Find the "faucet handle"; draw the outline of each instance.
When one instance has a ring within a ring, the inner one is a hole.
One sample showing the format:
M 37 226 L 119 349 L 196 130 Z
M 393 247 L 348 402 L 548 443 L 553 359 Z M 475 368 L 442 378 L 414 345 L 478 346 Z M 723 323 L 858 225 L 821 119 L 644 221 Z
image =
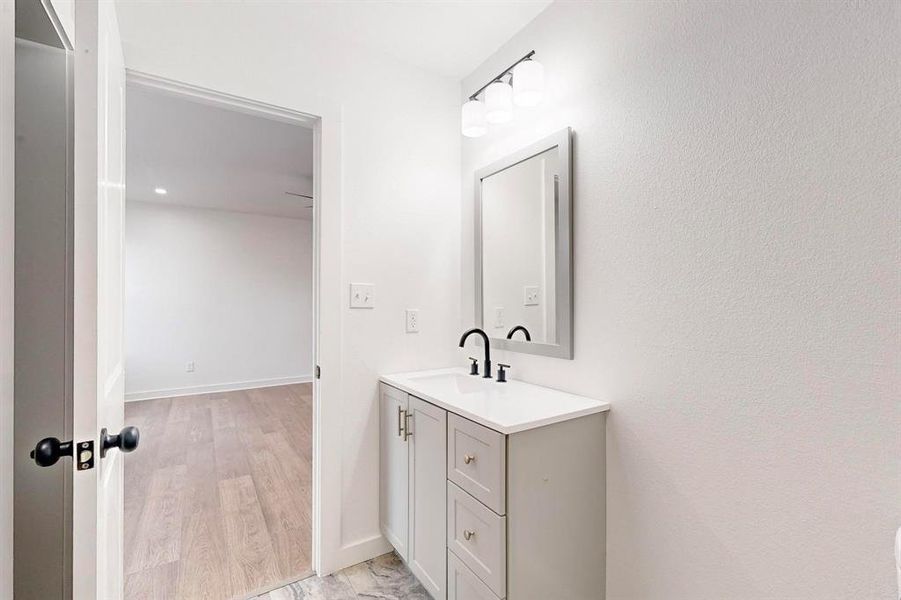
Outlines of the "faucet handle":
M 502 383 L 506 382 L 506 369 L 510 368 L 509 364 L 498 363 L 497 380 L 498 383 Z
M 479 375 L 478 363 L 478 359 L 473 357 L 468 357 L 472 362 L 470 371 L 470 375 Z

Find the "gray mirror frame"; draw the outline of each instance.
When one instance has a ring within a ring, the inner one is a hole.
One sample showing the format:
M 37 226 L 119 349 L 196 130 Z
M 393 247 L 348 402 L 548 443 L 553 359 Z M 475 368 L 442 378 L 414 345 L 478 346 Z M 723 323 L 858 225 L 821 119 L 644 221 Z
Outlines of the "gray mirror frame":
M 482 180 L 488 177 L 553 148 L 559 148 L 560 172 L 557 190 L 557 230 L 556 277 L 557 303 L 556 328 L 558 335 L 558 343 L 554 344 L 494 338 L 489 338 L 491 347 L 518 352 L 567 359 L 573 359 L 573 353 L 572 200 L 571 128 L 567 127 L 504 158 L 476 171 L 474 213 L 475 219 L 474 238 L 475 246 L 474 257 L 475 325 L 484 329 L 483 313 L 482 216 Z

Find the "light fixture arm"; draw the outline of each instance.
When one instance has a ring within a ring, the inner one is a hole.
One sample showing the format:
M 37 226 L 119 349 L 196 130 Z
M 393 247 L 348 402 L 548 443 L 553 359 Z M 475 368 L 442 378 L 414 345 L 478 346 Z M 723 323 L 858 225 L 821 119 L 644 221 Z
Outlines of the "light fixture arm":
M 497 81 L 501 81 L 503 77 L 510 74 L 512 78 L 512 70 L 519 64 L 530 59 L 536 52 L 532 50 L 500 73 L 497 76 L 490 80 L 469 97 L 469 100 L 476 100 L 479 95 L 492 83 Z

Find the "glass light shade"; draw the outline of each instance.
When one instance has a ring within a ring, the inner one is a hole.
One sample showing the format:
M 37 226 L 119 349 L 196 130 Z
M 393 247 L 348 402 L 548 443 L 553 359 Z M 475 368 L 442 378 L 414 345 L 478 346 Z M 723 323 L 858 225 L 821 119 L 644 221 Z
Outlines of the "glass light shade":
M 512 118 L 512 99 L 513 91 L 511 86 L 505 82 L 496 81 L 488 86 L 485 91 L 486 119 L 488 123 L 497 124 L 509 122 Z
M 468 100 L 462 107 L 462 134 L 467 137 L 479 137 L 483 135 L 487 132 L 487 127 L 485 105 L 481 102 L 477 100 Z
M 538 105 L 541 101 L 543 97 L 544 85 L 544 68 L 539 62 L 532 60 L 527 60 L 518 64 L 513 70 L 513 100 L 517 106 L 528 107 L 532 107 Z

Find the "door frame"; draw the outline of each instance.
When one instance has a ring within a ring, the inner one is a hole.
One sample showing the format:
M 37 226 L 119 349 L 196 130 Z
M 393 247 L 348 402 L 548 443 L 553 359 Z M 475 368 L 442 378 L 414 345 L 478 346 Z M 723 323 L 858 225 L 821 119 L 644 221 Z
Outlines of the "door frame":
M 138 86 L 200 103 L 306 127 L 314 131 L 313 206 L 313 333 L 314 372 L 320 366 L 322 375 L 313 379 L 313 486 L 311 499 L 313 516 L 312 545 L 312 567 L 318 575 L 334 572 L 339 560 L 338 553 L 341 547 L 340 532 L 340 464 L 341 458 L 338 430 L 341 420 L 339 410 L 341 393 L 339 372 L 340 366 L 341 303 L 340 236 L 340 122 L 335 114 L 325 106 L 307 110 L 280 106 L 203 87 L 132 69 L 126 68 L 126 86 Z

